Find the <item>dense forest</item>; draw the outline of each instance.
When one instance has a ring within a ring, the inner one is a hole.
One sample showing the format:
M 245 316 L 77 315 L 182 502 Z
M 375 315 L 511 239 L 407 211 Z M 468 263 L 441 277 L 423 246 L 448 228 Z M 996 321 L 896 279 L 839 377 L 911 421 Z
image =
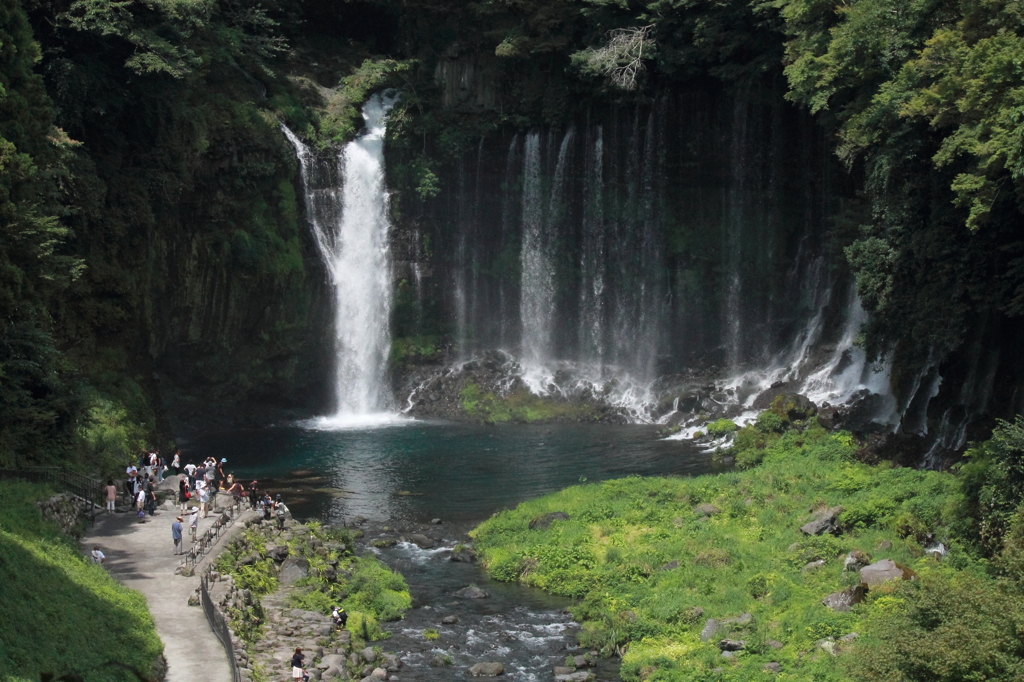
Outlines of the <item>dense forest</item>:
M 4 464 L 117 457 L 139 446 L 168 446 L 174 419 L 243 407 L 251 418 L 310 413 L 324 403 L 325 299 L 322 270 L 305 231 L 294 156 L 277 129 L 282 121 L 320 149 L 344 142 L 358 132 L 360 103 L 375 89 L 397 87 L 404 93 L 389 126 L 389 179 L 398 223 L 419 221 L 452 189 L 442 169 L 492 132 L 562 124 L 601 102 L 628 106 L 683 87 L 736 93 L 776 103 L 782 115 L 819 130 L 846 177 L 823 237 L 837 265 L 852 271 L 868 319 L 861 341 L 871 358 L 891 357 L 893 392 L 908 396 L 927 368 L 944 367 L 947 386 L 967 382 L 964 355 L 987 353 L 1000 416 L 1011 416 L 1020 405 L 1021 368 L 1016 353 L 1024 293 L 1021 238 L 1021 8 L 1014 2 L 769 1 L 529 2 L 118 2 L 8 2 L 3 14 L 3 310 L 0 450 Z M 394 315 L 399 337 L 408 312 L 400 304 Z

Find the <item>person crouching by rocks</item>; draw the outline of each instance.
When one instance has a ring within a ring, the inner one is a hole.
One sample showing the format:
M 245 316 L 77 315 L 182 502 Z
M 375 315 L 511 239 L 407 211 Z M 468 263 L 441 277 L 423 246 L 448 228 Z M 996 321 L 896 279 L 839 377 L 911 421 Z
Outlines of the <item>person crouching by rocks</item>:
M 305 657 L 300 648 L 296 648 L 291 660 L 292 670 L 292 676 L 294 680 L 301 681 L 304 677 L 303 662 Z
M 345 629 L 347 623 L 348 615 L 344 608 L 337 606 L 335 606 L 332 611 L 331 617 L 334 624 L 338 627 L 339 631 Z
M 178 555 L 182 553 L 181 548 L 183 531 L 182 516 L 177 516 L 171 527 L 172 534 L 172 538 L 174 545 L 174 555 Z

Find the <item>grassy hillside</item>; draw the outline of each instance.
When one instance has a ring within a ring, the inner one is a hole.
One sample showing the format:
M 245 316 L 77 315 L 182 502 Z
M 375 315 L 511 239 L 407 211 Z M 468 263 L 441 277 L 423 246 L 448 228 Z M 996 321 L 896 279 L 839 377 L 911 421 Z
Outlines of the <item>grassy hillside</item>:
M 0 481 L 0 564 L 4 580 L 0 581 L 0 609 L 6 625 L 0 628 L 0 680 L 39 680 L 43 674 L 76 675 L 85 682 L 134 682 L 152 679 L 155 665 L 163 649 L 143 596 L 120 585 L 102 567 L 94 565 L 80 554 L 75 544 L 61 535 L 56 527 L 43 520 L 35 502 L 54 494 L 44 486 L 13 481 Z
M 738 434 L 740 461 L 750 463 L 750 470 L 684 479 L 636 477 L 573 487 L 495 515 L 473 532 L 490 575 L 578 598 L 572 612 L 583 624 L 580 643 L 623 658 L 622 677 L 627 680 L 1004 680 L 1020 679 L 1022 646 L 1017 631 L 1024 615 L 1018 582 L 995 579 L 992 566 L 957 541 L 969 524 L 959 480 L 951 474 L 856 462 L 854 438 L 802 423 L 788 429 L 767 418 Z M 872 561 L 892 559 L 916 572 L 916 579 L 869 591 L 865 602 L 846 612 L 832 611 L 821 603 L 827 595 L 858 584 L 858 572 L 844 570 L 845 556 L 855 549 L 870 555 Z M 799 530 L 820 510 L 842 505 L 836 535 L 809 536 Z M 702 642 L 706 620 L 738 619 Z M 721 639 L 743 640 L 747 645 L 733 657 L 722 656 Z M 940 539 L 950 551 L 942 560 L 925 554 L 925 546 Z M 551 520 L 547 528 L 529 526 L 551 512 L 565 512 L 570 518 Z M 765 670 L 768 663 L 779 663 L 780 673 Z

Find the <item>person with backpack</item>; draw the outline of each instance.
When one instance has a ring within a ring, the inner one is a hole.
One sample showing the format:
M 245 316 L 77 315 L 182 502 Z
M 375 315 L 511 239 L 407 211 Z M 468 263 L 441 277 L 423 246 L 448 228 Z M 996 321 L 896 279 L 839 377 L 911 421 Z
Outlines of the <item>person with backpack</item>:
M 338 627 L 339 631 L 345 629 L 347 623 L 348 615 L 345 609 L 338 606 L 333 606 L 331 617 L 334 624 Z
M 283 531 L 285 528 L 286 507 L 281 499 L 281 495 L 278 493 L 274 505 L 277 521 L 278 530 Z

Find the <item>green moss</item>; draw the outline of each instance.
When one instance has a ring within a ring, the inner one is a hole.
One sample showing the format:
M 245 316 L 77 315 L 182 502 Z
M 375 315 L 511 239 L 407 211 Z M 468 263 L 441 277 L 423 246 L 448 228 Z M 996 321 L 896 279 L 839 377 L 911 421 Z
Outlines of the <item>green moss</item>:
M 947 473 L 865 465 L 854 460 L 857 444 L 848 434 L 836 434 L 814 427 L 769 436 L 747 427 L 761 437 L 757 470 L 681 479 L 636 477 L 569 488 L 493 516 L 472 532 L 484 564 L 492 578 L 517 581 L 580 600 L 571 610 L 582 624 L 580 643 L 609 655 L 624 652 L 622 674 L 624 680 L 701 680 L 717 667 L 726 667 L 723 679 L 741 680 L 760 679 L 765 662 L 779 661 L 791 680 L 848 680 L 843 658 L 811 654 L 818 639 L 856 632 L 872 612 L 875 596 L 851 613 L 835 613 L 822 606 L 821 599 L 856 582 L 856 573 L 842 571 L 842 555 L 857 548 L 879 559 L 890 558 L 927 573 L 935 561 L 924 556 L 918 537 L 905 529 L 912 525 L 947 537 L 962 498 L 957 478 Z M 726 632 L 705 643 L 698 637 L 706 618 L 724 619 L 750 612 L 754 622 L 730 634 L 749 645 L 733 662 L 724 662 L 716 643 Z M 798 529 L 812 517 L 807 510 L 823 505 L 843 505 L 842 536 L 809 538 Z M 551 511 L 565 511 L 571 518 L 542 530 L 529 530 L 529 520 Z M 954 548 L 950 561 L 975 571 L 970 555 Z M 711 502 L 722 511 L 709 517 L 692 512 L 695 504 Z M 801 571 L 805 563 L 820 558 L 827 563 L 818 571 Z M 784 643 L 777 651 L 764 644 L 769 639 Z M 892 550 L 877 550 L 882 539 L 893 543 Z
M 0 607 L 9 626 L 0 628 L 0 679 L 39 679 L 41 675 L 68 676 L 88 682 L 134 682 L 151 677 L 154 664 L 163 649 L 143 596 L 118 584 L 102 567 L 92 564 L 53 525 L 43 521 L 35 502 L 52 494 L 47 487 L 4 480 L 0 484 L 0 555 L 3 559 L 4 579 L 0 591 Z
M 524 387 L 504 395 L 485 390 L 475 383 L 469 383 L 459 392 L 460 407 L 470 419 L 485 423 L 529 423 L 571 421 L 594 421 L 599 415 L 599 406 L 588 403 L 577 403 L 536 395 Z
M 708 434 L 712 436 L 719 437 L 729 433 L 735 432 L 739 427 L 731 420 L 723 418 L 709 424 L 708 423 L 707 430 Z

